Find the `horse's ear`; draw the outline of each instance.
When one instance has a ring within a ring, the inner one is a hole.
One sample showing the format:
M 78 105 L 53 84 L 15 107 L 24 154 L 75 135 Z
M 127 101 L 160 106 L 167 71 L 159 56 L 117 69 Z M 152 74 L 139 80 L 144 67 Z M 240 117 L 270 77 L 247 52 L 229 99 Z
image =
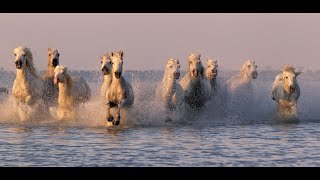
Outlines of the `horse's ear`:
M 123 51 L 119 51 L 120 56 L 122 59 L 123 55 Z
M 52 51 L 52 49 L 50 48 L 48 48 L 48 51 Z
M 114 54 L 112 51 L 110 55 L 112 56 L 110 57 L 114 56 Z

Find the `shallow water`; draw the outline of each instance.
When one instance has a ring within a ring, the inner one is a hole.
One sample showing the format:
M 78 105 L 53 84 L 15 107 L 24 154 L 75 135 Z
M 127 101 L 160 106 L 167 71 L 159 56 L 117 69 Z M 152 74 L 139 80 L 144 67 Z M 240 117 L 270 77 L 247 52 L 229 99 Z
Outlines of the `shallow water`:
M 204 128 L 186 127 L 139 127 L 116 131 L 107 130 L 103 128 L 80 128 L 24 127 L 1 126 L 0 131 L 0 165 L 5 166 L 320 166 L 320 134 L 319 129 L 320 123 L 308 123 L 272 125 L 260 124 L 255 125 L 208 127 Z
M 133 107 L 125 117 L 125 121 L 131 121 L 131 125 L 114 128 L 105 128 L 104 123 L 104 116 L 101 112 L 100 105 L 96 99 L 85 105 L 80 117 L 76 122 L 68 123 L 61 123 L 50 120 L 43 120 L 30 124 L 20 124 L 11 113 L 12 109 L 9 102 L 1 105 L 0 114 L 0 166 L 7 166 L 320 166 L 320 114 L 319 110 L 320 99 L 315 90 L 320 87 L 317 74 L 306 74 L 298 79 L 301 90 L 301 96 L 299 100 L 299 123 L 280 123 L 274 120 L 276 109 L 275 103 L 271 100 L 270 91 L 275 73 L 273 72 L 259 74 L 258 78 L 253 82 L 255 91 L 253 99 L 254 106 L 250 107 L 250 117 L 236 116 L 234 112 L 218 113 L 223 111 L 216 104 L 210 105 L 204 109 L 183 117 L 184 123 L 165 124 L 161 104 L 153 99 L 154 89 L 162 74 L 154 75 L 147 80 L 140 80 L 147 75 L 140 72 L 126 75 L 133 84 L 136 100 Z M 100 81 L 97 74 L 96 81 L 92 80 L 90 86 L 96 94 Z M 6 84 L 9 88 L 13 80 L 6 77 Z M 225 80 L 233 74 L 221 74 Z

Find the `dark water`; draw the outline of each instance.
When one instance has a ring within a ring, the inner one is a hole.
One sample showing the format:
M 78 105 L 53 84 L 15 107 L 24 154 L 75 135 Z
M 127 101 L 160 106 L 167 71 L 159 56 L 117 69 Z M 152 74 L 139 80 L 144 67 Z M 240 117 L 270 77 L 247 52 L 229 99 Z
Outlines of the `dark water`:
M 151 72 L 136 72 L 131 74 L 127 73 L 127 78 L 133 83 L 136 99 L 133 107 L 126 117 L 126 121 L 132 121 L 134 125 L 121 127 L 116 129 L 103 127 L 104 120 L 103 115 L 99 114 L 97 108 L 99 104 L 94 100 L 84 107 L 84 118 L 80 121 L 72 124 L 48 123 L 43 122 L 34 124 L 22 125 L 14 118 L 6 115 L 11 109 L 9 103 L 1 105 L 0 126 L 0 166 L 320 166 L 320 113 L 319 109 L 320 99 L 317 90 L 320 86 L 317 73 L 304 73 L 298 79 L 301 90 L 301 96 L 298 103 L 300 121 L 296 123 L 280 123 L 274 120 L 277 105 L 270 99 L 270 92 L 275 72 L 262 72 L 254 82 L 255 95 L 251 98 L 254 104 L 249 110 L 251 116 L 245 117 L 234 116 L 234 112 L 223 112 L 223 108 L 216 104 L 208 106 L 203 110 L 191 113 L 188 117 L 183 117 L 186 122 L 181 124 L 164 124 L 164 115 L 158 102 L 152 100 L 155 84 L 161 79 L 161 73 L 156 74 Z M 96 92 L 101 83 L 98 72 L 95 77 L 89 79 L 91 88 Z M 12 76 L 0 79 L 7 87 L 11 88 L 13 81 Z M 220 75 L 225 79 L 229 78 L 233 72 Z M 143 79 L 148 76 L 148 80 Z

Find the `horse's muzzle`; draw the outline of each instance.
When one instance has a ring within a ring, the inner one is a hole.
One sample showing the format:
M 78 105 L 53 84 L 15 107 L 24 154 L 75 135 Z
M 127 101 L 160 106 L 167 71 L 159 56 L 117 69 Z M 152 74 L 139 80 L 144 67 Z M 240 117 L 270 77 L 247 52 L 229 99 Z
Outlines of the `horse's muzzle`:
M 198 71 L 194 69 L 192 72 L 194 77 L 198 77 Z
M 22 65 L 22 63 L 19 59 L 19 61 L 16 61 L 15 64 L 17 69 L 21 69 Z
M 290 89 L 291 93 L 294 93 L 295 91 L 295 87 L 291 86 Z
M 175 72 L 174 74 L 174 78 L 177 79 L 181 78 L 180 77 L 180 72 Z
M 257 78 L 258 74 L 256 71 L 254 72 L 252 72 L 252 78 L 255 79 Z
M 103 75 L 107 75 L 109 72 L 107 68 L 107 67 L 104 66 L 102 69 L 102 71 Z
M 52 61 L 52 66 L 55 67 L 59 64 L 58 59 L 54 58 Z
M 114 73 L 116 78 L 119 79 L 121 76 L 121 72 L 116 72 Z
M 59 78 L 55 77 L 54 80 L 54 84 L 58 84 L 60 82 Z

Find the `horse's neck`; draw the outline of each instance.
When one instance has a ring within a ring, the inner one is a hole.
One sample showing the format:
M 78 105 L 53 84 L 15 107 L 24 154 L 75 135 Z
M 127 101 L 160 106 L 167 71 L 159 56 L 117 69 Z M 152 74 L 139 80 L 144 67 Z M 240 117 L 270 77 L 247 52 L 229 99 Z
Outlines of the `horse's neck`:
M 49 65 L 46 72 L 46 76 L 49 77 L 54 77 L 54 67 L 50 66 Z
M 240 78 L 242 83 L 250 83 L 251 81 L 251 77 L 248 76 L 246 72 L 247 71 L 241 71 L 240 74 Z
M 72 91 L 71 87 L 72 88 L 68 82 L 67 81 L 66 79 L 65 82 L 59 83 L 59 100 L 60 98 L 65 99 L 72 96 Z
M 119 78 L 112 78 L 112 81 L 110 87 L 113 86 L 117 86 L 115 87 L 122 88 L 123 90 L 124 86 L 124 80 L 122 76 Z
M 212 78 L 208 78 L 210 82 L 211 85 L 214 86 L 216 85 L 216 76 Z
M 108 85 L 107 86 L 108 88 L 111 84 L 112 80 L 112 75 L 110 74 L 106 74 L 108 75 L 104 75 L 104 84 Z
M 17 69 L 16 80 L 21 81 L 23 83 L 29 83 L 29 81 L 32 76 L 29 72 L 28 70 L 22 69 Z
M 162 84 L 165 91 L 165 92 L 170 94 L 174 92 L 175 92 L 176 87 L 175 84 L 176 86 L 176 81 L 174 77 L 170 77 L 166 76 L 163 79 Z

